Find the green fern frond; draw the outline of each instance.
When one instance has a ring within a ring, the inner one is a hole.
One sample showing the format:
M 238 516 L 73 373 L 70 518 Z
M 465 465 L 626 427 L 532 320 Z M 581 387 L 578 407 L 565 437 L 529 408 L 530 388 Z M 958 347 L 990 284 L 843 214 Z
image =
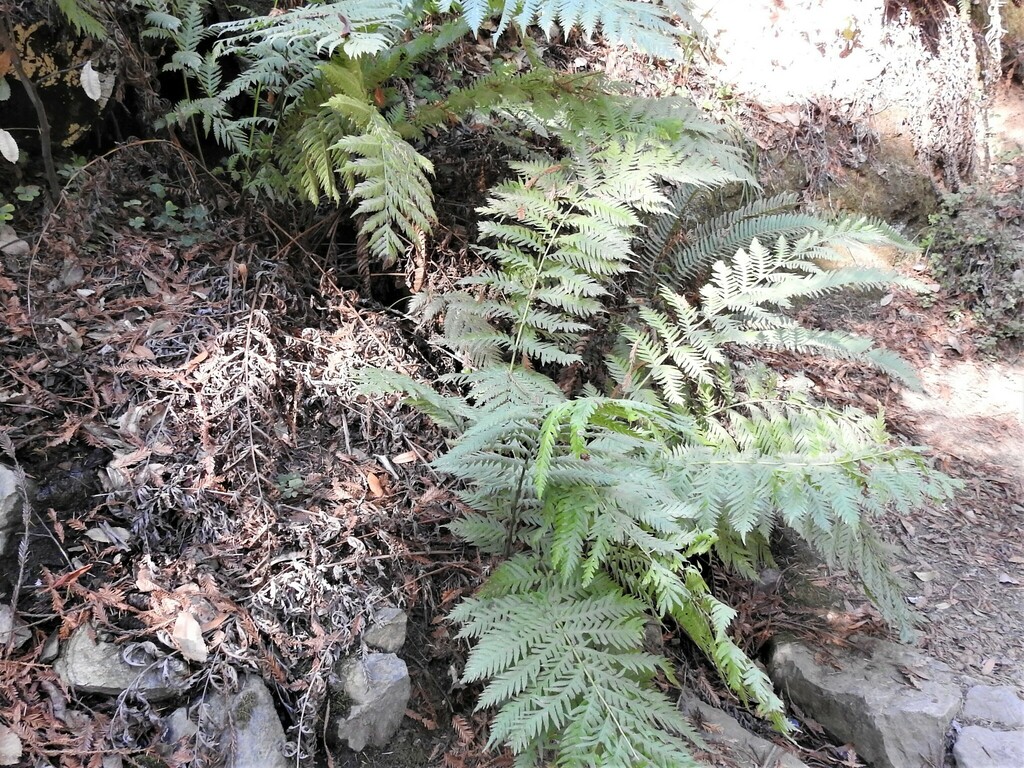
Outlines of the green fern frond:
M 689 289 L 693 280 L 717 262 L 728 262 L 741 250 L 751 250 L 754 240 L 764 243 L 807 241 L 798 248 L 799 254 L 788 257 L 793 270 L 819 259 L 838 259 L 841 255 L 839 249 L 867 245 L 883 245 L 913 251 L 917 248 L 886 223 L 865 218 L 845 219 L 831 223 L 815 216 L 791 211 L 797 201 L 795 195 L 787 194 L 756 200 L 738 208 L 701 221 L 692 221 L 695 187 L 687 186 L 677 191 L 672 199 L 674 213 L 657 224 L 639 257 L 644 270 L 679 292 Z
M 94 0 L 55 0 L 59 11 L 78 33 L 90 36 L 98 40 L 105 40 L 109 34 L 102 20 L 103 14 L 103 7 Z
M 634 47 L 653 55 L 668 59 L 677 58 L 681 53 L 677 41 L 683 31 L 672 22 L 674 14 L 696 28 L 696 23 L 685 4 L 677 2 L 644 3 L 633 0 L 613 0 L 602 2 L 591 0 L 503 0 L 499 5 L 500 16 L 498 34 L 513 24 L 522 30 L 535 23 L 549 35 L 559 28 L 565 36 L 573 29 L 580 29 L 589 39 L 600 29 L 606 42 Z M 487 0 L 464 0 L 458 2 L 443 0 L 439 4 L 440 10 L 446 13 L 457 7 L 471 29 L 476 32 L 486 19 L 491 16 L 493 4 Z
M 618 590 L 606 577 L 595 580 L 588 588 L 567 587 L 543 572 L 538 560 L 520 557 L 506 563 L 497 573 L 486 598 L 467 599 L 451 615 L 462 627 L 458 636 L 477 640 L 462 676 L 466 682 L 488 680 L 478 705 L 499 707 L 491 728 L 490 744 L 506 744 L 515 752 L 532 756 L 549 749 L 557 765 L 693 765 L 685 740 L 700 742 L 675 705 L 645 683 L 658 674 L 673 674 L 665 661 L 641 651 L 646 617 L 643 604 Z M 515 637 L 508 637 L 509 625 L 519 628 Z M 509 591 L 498 595 L 496 583 Z
M 406 12 L 408 3 L 403 0 L 359 0 L 355 2 L 324 3 L 291 9 L 277 15 L 252 17 L 217 24 L 212 29 L 230 45 L 250 47 L 258 43 L 266 43 L 272 47 L 289 51 L 309 46 L 316 53 L 332 56 L 340 52 L 353 59 L 383 52 L 390 48 L 407 25 Z
M 396 133 L 387 121 L 372 107 L 354 98 L 338 94 L 329 99 L 326 106 L 343 114 L 363 132 L 340 138 L 329 150 L 342 152 L 349 157 L 337 170 L 345 180 L 352 196 L 359 202 L 355 215 L 363 217 L 361 232 L 367 237 L 371 253 L 388 268 L 407 247 L 406 241 L 414 243 L 431 231 L 435 218 L 428 175 L 433 175 L 433 165 Z

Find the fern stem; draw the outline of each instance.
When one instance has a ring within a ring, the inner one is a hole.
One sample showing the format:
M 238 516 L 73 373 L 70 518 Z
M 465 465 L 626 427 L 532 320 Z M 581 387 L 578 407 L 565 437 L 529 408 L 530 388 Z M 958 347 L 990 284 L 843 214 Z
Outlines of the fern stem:
M 577 651 L 575 645 L 567 634 L 563 632 L 563 637 L 573 656 L 579 668 L 583 670 L 585 675 L 591 684 L 591 690 L 601 702 L 610 719 L 614 724 L 617 731 L 627 745 L 634 759 L 639 761 L 642 757 L 635 748 L 628 732 L 624 729 L 614 711 L 602 694 L 601 687 L 598 682 L 590 672 L 589 667 Z
M 511 550 L 515 535 L 519 525 L 519 507 L 521 499 L 529 462 L 525 460 L 522 463 L 511 507 L 512 515 L 504 548 L 504 556 L 507 560 L 511 555 Z
M 189 117 L 189 123 L 191 127 L 196 145 L 196 149 L 201 163 L 204 168 L 208 167 L 206 163 L 202 146 L 200 140 L 200 138 L 194 115 Z M 189 84 L 189 79 L 187 73 L 183 71 L 182 76 L 184 84 L 184 89 L 187 101 L 192 102 Z
M 511 352 L 511 358 L 509 362 L 509 371 L 513 370 L 516 364 L 517 352 L 521 344 L 533 296 L 535 295 L 545 264 L 564 225 L 570 215 L 570 211 L 565 211 L 558 223 L 553 234 L 546 247 L 536 267 L 526 301 L 519 321 Z

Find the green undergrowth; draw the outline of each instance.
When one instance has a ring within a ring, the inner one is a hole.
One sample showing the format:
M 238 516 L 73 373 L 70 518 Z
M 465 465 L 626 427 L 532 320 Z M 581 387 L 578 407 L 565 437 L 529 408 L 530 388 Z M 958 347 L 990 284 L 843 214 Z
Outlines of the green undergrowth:
M 931 216 L 923 241 L 928 248 L 931 271 L 945 290 L 974 315 L 981 347 L 991 349 L 1002 340 L 1024 341 L 1024 246 L 1020 241 L 1024 228 L 1024 197 L 1020 189 L 1007 193 L 997 193 L 973 187 L 945 197 L 939 212 Z
M 830 562 L 857 575 L 883 615 L 907 637 L 914 623 L 873 522 L 892 507 L 905 514 L 948 497 L 953 482 L 931 467 L 923 451 L 891 440 L 880 416 L 830 406 L 782 386 L 777 372 L 735 363 L 737 349 L 782 350 L 854 360 L 913 385 L 914 375 L 899 358 L 860 336 L 802 327 L 788 312 L 800 302 L 822 301 L 839 291 L 917 284 L 882 270 L 824 268 L 840 246 L 868 243 L 914 248 L 884 223 L 861 219 L 825 221 L 798 211 L 791 196 L 761 199 L 735 140 L 684 99 L 639 100 L 595 73 L 566 73 L 543 64 L 539 40 L 578 31 L 669 59 L 682 56 L 679 21 L 690 18 L 683 2 L 527 2 L 362 0 L 305 5 L 275 14 L 209 24 L 205 0 L 133 0 L 145 15 L 146 39 L 160 51 L 186 92 L 164 119 L 183 134 L 214 139 L 228 153 L 219 171 L 266 205 L 344 206 L 357 231 L 362 264 L 409 266 L 425 254 L 437 223 L 427 147 L 441 129 L 470 126 L 506 149 L 508 174 L 478 211 L 476 253 L 488 266 L 443 296 L 418 295 L 416 311 L 439 325 L 436 344 L 458 360 L 457 372 L 430 386 L 388 370 L 366 373 L 366 392 L 399 393 L 448 432 L 449 444 L 433 468 L 451 478 L 468 510 L 452 528 L 496 563 L 487 581 L 451 614 L 471 649 L 462 680 L 483 683 L 479 706 L 494 710 L 489 744 L 510 747 L 519 766 L 693 766 L 691 746 L 699 740 L 666 690 L 677 684 L 671 662 L 644 649 L 644 627 L 657 620 L 686 633 L 742 702 L 785 732 L 783 705 L 761 669 L 738 647 L 730 631 L 736 611 L 712 593 L 705 563 L 712 561 L 751 577 L 772 560 L 768 542 L 780 526 L 797 534 Z M 425 88 L 423 64 L 444 59 L 487 21 L 519 51 L 459 88 Z M 727 209 L 715 202 L 739 184 L 754 202 Z M 281 487 L 299 493 L 302 484 L 282 476 Z
M 479 706 L 496 709 L 490 743 L 510 746 L 520 765 L 689 766 L 695 734 L 656 681 L 675 683 L 671 664 L 643 648 L 644 627 L 652 618 L 679 628 L 705 653 L 740 700 L 784 732 L 783 706 L 765 675 L 736 645 L 729 630 L 736 611 L 713 595 L 700 562 L 709 552 L 732 570 L 752 577 L 772 560 L 768 542 L 778 526 L 792 530 L 829 561 L 857 575 L 881 612 L 906 637 L 914 623 L 873 522 L 893 506 L 905 514 L 948 497 L 953 483 L 929 465 L 921 449 L 895 444 L 879 418 L 853 409 L 839 410 L 782 388 L 774 371 L 733 363 L 736 348 L 779 349 L 858 360 L 913 385 L 915 376 L 896 356 L 848 333 L 803 328 L 786 313 L 797 302 L 823 299 L 836 291 L 916 283 L 872 269 L 823 269 L 837 246 L 858 243 L 913 247 L 882 223 L 859 219 L 828 222 L 797 212 L 790 197 L 761 199 L 733 211 L 708 212 L 707 191 L 750 181 L 733 143 L 687 104 L 590 93 L 535 118 L 563 151 L 512 163 L 513 177 L 497 186 L 479 213 L 477 251 L 491 267 L 462 281 L 463 291 L 423 299 L 420 309 L 442 322 L 441 346 L 461 360 L 461 369 L 435 388 L 388 371 L 368 375 L 367 392 L 397 392 L 451 433 L 449 449 L 433 466 L 454 478 L 469 512 L 452 527 L 465 540 L 502 561 L 478 593 L 451 613 L 463 637 L 474 642 L 463 680 L 485 683 Z

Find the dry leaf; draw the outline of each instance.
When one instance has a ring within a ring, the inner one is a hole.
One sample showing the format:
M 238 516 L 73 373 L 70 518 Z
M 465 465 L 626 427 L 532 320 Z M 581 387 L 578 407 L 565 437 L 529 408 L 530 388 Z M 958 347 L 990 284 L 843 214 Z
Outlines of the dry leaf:
M 914 574 L 916 578 L 923 582 L 930 582 L 934 580 L 939 574 L 935 571 L 915 571 Z
M 384 495 L 384 489 L 378 477 L 373 473 L 367 473 L 367 482 L 370 490 L 374 497 L 379 498 Z
M 5 725 L 0 724 L 0 766 L 12 766 L 20 764 L 22 753 L 22 743 L 20 737 Z
M 892 303 L 894 298 L 894 294 L 888 293 L 884 296 L 883 296 L 879 302 L 879 306 L 887 306 Z
M 131 532 L 123 527 L 118 527 L 106 525 L 98 527 L 94 527 L 85 531 L 85 536 L 96 542 L 118 545 L 118 546 L 126 544 L 131 538 Z
M 153 579 L 153 574 L 148 567 L 140 567 L 138 573 L 136 581 L 136 588 L 141 592 L 146 593 L 161 589 L 161 588 Z
M 129 467 L 137 464 L 149 458 L 151 454 L 150 449 L 144 447 L 131 452 L 123 454 L 119 452 L 115 452 L 115 459 L 108 466 L 119 469 Z
M 94 69 L 91 61 L 87 61 L 81 71 L 80 77 L 82 86 L 87 96 L 94 101 L 99 101 L 102 95 L 102 91 L 99 74 Z
M 402 464 L 414 462 L 419 458 L 414 451 L 408 451 L 392 458 L 392 463 L 397 464 Z
M 1013 578 L 1006 572 L 1001 572 L 998 576 L 998 582 L 1001 584 L 1020 585 L 1021 582 L 1017 579 Z
M 17 142 L 11 133 L 4 129 L 0 128 L 0 154 L 7 160 L 12 163 L 16 163 L 20 155 L 20 151 Z
M 194 617 L 188 611 L 181 611 L 177 616 L 173 630 L 172 636 L 179 650 L 185 658 L 196 662 L 203 663 L 207 660 L 208 650 L 202 636 L 201 627 Z
M 982 674 L 986 675 L 990 675 L 994 670 L 997 663 L 997 659 L 993 657 L 986 660 L 983 664 L 981 668 Z
M 156 359 L 155 353 L 143 345 L 138 345 L 132 348 L 132 355 L 139 358 L 152 360 Z

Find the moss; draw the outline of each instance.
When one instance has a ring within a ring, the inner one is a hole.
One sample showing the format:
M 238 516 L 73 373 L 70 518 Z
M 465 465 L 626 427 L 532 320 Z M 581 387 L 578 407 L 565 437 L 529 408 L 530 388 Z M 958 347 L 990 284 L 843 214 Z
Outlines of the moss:
M 249 691 L 244 691 L 238 698 L 234 708 L 234 721 L 237 728 L 242 729 L 246 728 L 250 721 L 253 713 L 258 705 L 258 697 L 255 692 Z

